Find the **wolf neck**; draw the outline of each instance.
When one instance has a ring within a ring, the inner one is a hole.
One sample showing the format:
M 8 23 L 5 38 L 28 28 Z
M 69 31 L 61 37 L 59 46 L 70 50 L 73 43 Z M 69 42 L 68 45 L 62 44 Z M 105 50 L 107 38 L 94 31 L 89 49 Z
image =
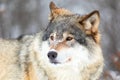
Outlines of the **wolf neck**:
M 40 39 L 38 35 L 41 35 L 41 33 L 39 33 L 35 35 L 35 38 L 34 36 L 28 37 L 30 39 L 26 39 L 26 38 L 21 41 L 22 45 L 23 44 L 21 48 L 22 50 L 21 52 L 20 50 L 20 55 L 19 56 L 20 60 L 19 60 L 21 64 L 22 71 L 24 72 L 23 75 L 24 79 L 21 80 L 48 80 L 47 76 L 44 71 L 39 65 L 38 63 L 39 63 L 37 56 L 37 53 L 35 52 L 34 51 L 35 46 L 33 45 L 36 43 L 39 45 L 36 41 L 39 41 L 36 39 Z
M 48 78 L 50 80 L 82 80 L 82 78 L 80 76 L 79 70 L 76 70 L 79 68 L 71 67 L 66 68 L 68 67 L 64 68 L 56 68 L 50 69 L 48 68 L 46 72 L 47 72 Z

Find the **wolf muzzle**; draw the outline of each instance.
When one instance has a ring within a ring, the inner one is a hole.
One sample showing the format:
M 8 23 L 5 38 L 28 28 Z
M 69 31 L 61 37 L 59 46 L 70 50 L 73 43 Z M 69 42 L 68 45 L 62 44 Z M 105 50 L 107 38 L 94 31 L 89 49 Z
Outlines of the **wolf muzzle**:
M 50 51 L 50 53 L 49 51 L 47 55 L 51 63 L 57 64 L 58 62 L 57 63 L 56 59 L 58 55 L 58 53 L 54 51 Z

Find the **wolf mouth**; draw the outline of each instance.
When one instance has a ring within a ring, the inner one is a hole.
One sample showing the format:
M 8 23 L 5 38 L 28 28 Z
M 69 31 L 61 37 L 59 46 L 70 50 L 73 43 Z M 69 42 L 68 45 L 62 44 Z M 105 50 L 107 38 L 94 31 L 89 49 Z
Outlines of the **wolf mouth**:
M 61 63 L 56 60 L 50 60 L 51 63 L 55 64 L 59 64 Z
M 68 58 L 68 59 L 62 62 L 60 62 L 54 59 L 55 60 L 50 60 L 50 63 L 56 64 L 60 64 L 70 62 L 71 60 L 71 58 Z

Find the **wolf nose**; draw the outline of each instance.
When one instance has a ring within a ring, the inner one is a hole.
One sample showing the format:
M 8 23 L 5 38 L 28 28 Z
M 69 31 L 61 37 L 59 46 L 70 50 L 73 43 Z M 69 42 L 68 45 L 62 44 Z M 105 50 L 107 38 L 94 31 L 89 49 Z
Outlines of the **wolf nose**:
M 51 51 L 48 53 L 48 58 L 52 60 L 54 60 L 57 56 L 57 52 Z

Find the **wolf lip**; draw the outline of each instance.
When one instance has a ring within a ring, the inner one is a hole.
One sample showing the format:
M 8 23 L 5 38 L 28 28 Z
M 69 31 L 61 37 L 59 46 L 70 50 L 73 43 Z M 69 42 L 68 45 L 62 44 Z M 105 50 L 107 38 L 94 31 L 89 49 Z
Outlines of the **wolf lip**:
M 55 64 L 59 64 L 61 63 L 55 60 L 51 60 L 50 62 Z

